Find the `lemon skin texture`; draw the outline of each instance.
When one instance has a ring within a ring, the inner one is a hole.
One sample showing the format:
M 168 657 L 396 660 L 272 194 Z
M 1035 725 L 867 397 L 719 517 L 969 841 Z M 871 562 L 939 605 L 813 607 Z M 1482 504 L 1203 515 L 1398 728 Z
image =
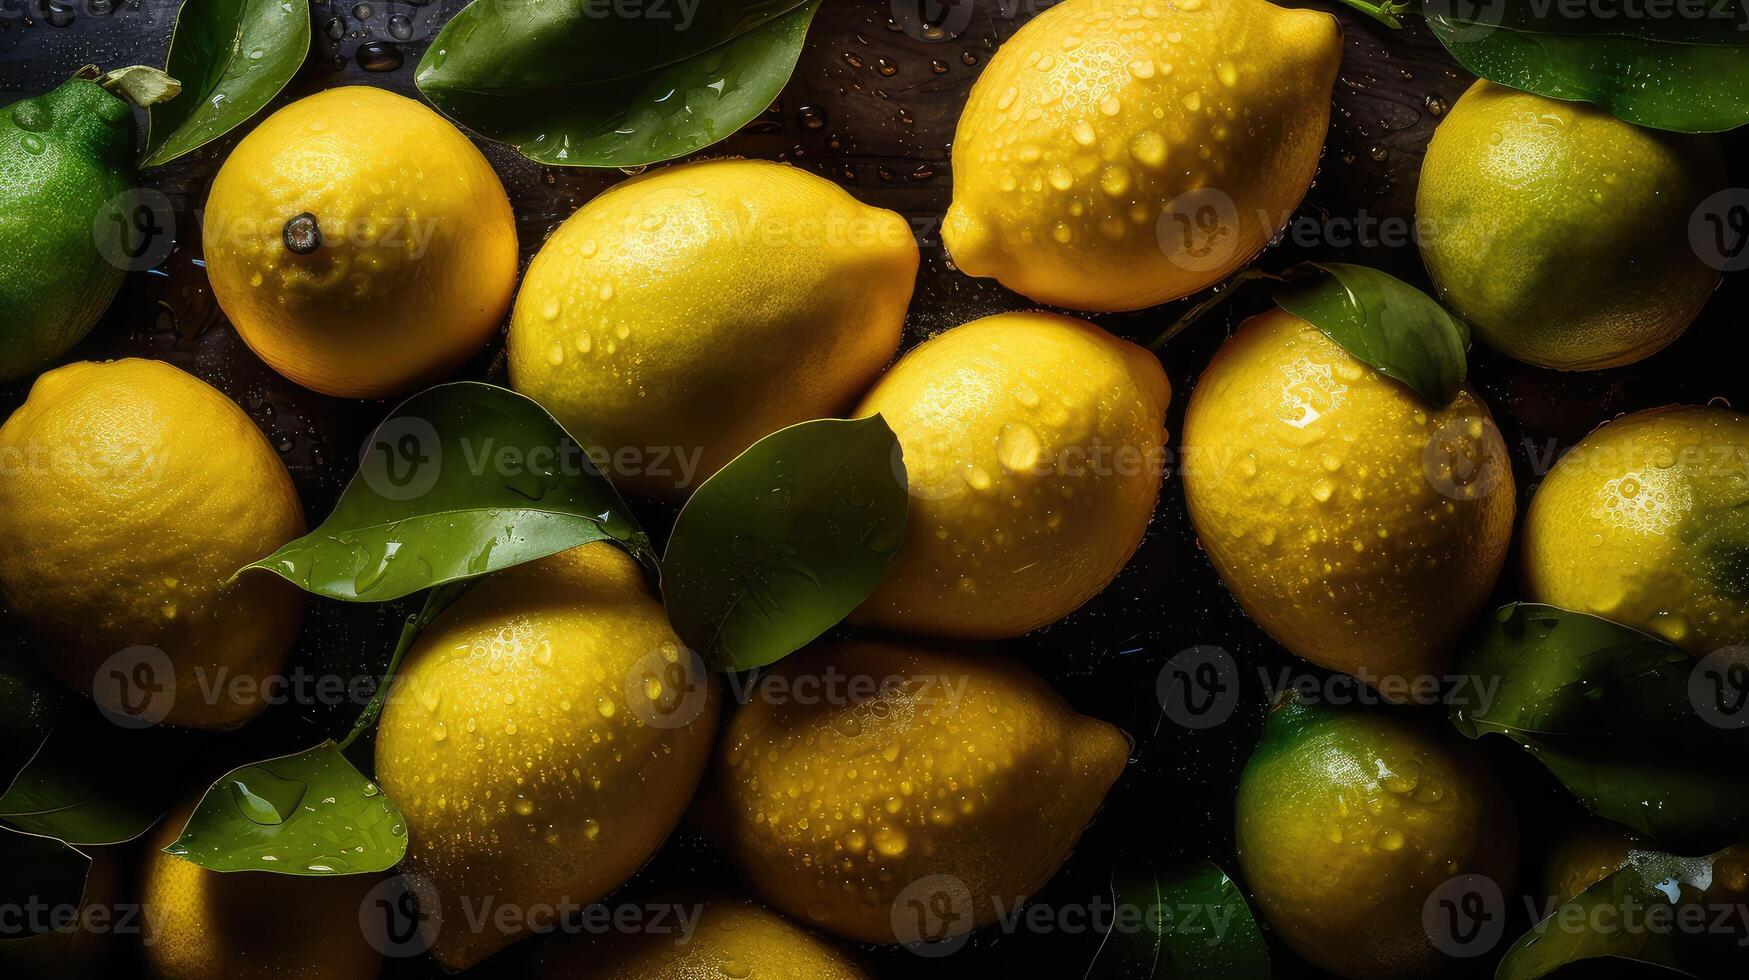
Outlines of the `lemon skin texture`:
M 1417 200 L 1422 256 L 1442 302 L 1471 325 L 1482 342 L 1518 360 L 1561 370 L 1594 370 L 1630 364 L 1652 355 L 1679 337 L 1700 311 L 1720 279 L 1720 273 L 1700 259 L 1689 239 L 1689 219 L 1704 197 L 1726 184 L 1722 158 L 1715 139 L 1639 128 L 1586 103 L 1556 101 L 1479 81 L 1460 98 L 1434 132 L 1421 172 Z
M 477 931 L 467 925 L 484 901 L 513 906 L 594 902 L 629 878 L 662 845 L 702 778 L 719 709 L 709 678 L 687 671 L 690 662 L 634 560 L 610 544 L 594 543 L 490 576 L 460 599 L 422 634 L 407 658 L 381 722 L 376 750 L 377 777 L 408 820 L 409 850 L 403 870 L 424 877 L 441 900 L 431 954 L 448 969 L 463 970 L 522 937 L 522 922 L 507 931 L 493 918 Z
M 93 694 L 98 669 L 110 656 L 136 646 L 155 647 L 166 655 L 174 672 L 173 698 L 164 722 L 194 728 L 227 728 L 242 724 L 267 706 L 258 684 L 247 688 L 231 681 L 262 681 L 279 672 L 298 633 L 305 603 L 301 591 L 266 572 L 231 576 L 305 532 L 303 512 L 285 466 L 245 412 L 211 386 L 163 362 L 128 359 L 103 363 L 79 362 L 47 372 L 34 383 L 28 399 L 0 429 L 0 576 L 7 607 L 46 642 L 36 645 L 43 663 L 74 689 Z
M 1122 733 L 1104 722 L 1078 715 L 1036 675 L 1003 658 L 941 652 L 884 643 L 855 643 L 806 651 L 783 661 L 731 721 L 717 767 L 724 845 L 765 903 L 801 923 L 856 941 L 890 943 L 947 938 L 914 928 L 913 885 L 942 874 L 958 880 L 971 903 L 940 922 L 951 936 L 990 922 L 1051 879 L 1127 762 L 1129 747 Z
M 214 180 L 202 228 L 208 271 L 215 297 L 247 345 L 275 370 L 306 388 L 341 397 L 380 398 L 403 394 L 450 373 L 481 348 L 508 311 L 518 266 L 514 218 L 502 185 L 482 154 L 456 128 L 422 104 L 378 88 L 352 86 L 332 89 L 291 104 L 270 116 L 236 146 Z M 303 254 L 288 246 L 287 225 L 303 214 L 313 216 L 321 231 L 320 244 Z
M 912 496 L 905 538 L 887 577 L 851 618 L 860 624 L 945 637 L 987 639 L 1017 636 L 1064 617 L 1107 586 L 1141 544 L 1162 479 L 1169 382 L 1154 355 L 1076 318 L 1035 312 L 999 314 L 946 331 L 907 354 L 864 398 L 857 416 L 881 415 L 899 438 Z
M 1510 896 L 1517 863 L 1517 832 L 1509 804 L 1480 761 L 1457 754 L 1451 744 L 1388 712 L 1343 712 L 1292 701 L 1274 711 L 1256 751 L 1242 774 L 1236 808 L 1238 861 L 1260 911 L 1285 943 L 1312 963 L 1338 976 L 1358 978 L 1428 975 L 1443 959 L 1423 928 L 1423 909 L 1430 895 L 1452 878 L 1472 874 L 1487 876 Z
M 1200 0 L 1138 3 L 1133 0 L 1066 0 L 1034 18 L 1003 44 L 973 87 L 957 129 L 952 151 L 954 197 L 943 228 L 944 241 L 957 267 L 1053 306 L 1100 311 L 1134 310 L 1191 295 L 1246 265 L 1284 224 L 1311 184 L 1323 146 L 1341 47 L 1341 28 L 1328 13 L 1286 9 L 1258 0 Z
M 646 496 L 680 497 L 756 441 L 788 424 L 844 413 L 895 354 L 920 257 L 905 219 L 892 212 L 863 205 L 830 181 L 786 165 L 762 161 L 726 160 L 667 167 L 614 186 L 571 216 L 549 239 L 528 269 L 514 312 L 509 340 L 509 371 L 515 389 L 540 401 L 579 439 L 607 450 L 615 484 Z
M 141 874 L 142 952 L 149 974 L 159 980 L 374 980 L 382 967 L 383 956 L 368 943 L 360 926 L 360 909 L 379 879 L 372 875 L 304 876 L 254 872 L 215 873 L 162 851 L 178 838 L 195 806 L 193 801 L 158 828 Z
M 1584 439 L 1556 464 L 1530 503 L 1521 547 L 1526 583 L 1532 599 L 1600 617 L 1656 635 L 1699 656 L 1749 641 L 1749 417 L 1726 409 L 1674 406 L 1635 413 L 1605 424 Z
M 1185 421 L 1183 478 L 1188 509 L 1204 550 L 1248 615 L 1289 651 L 1322 666 L 1356 675 L 1392 700 L 1411 700 L 1445 669 L 1453 642 L 1486 602 L 1506 557 L 1516 509 L 1507 450 L 1485 406 L 1467 389 L 1446 409 L 1433 409 L 1409 389 L 1355 359 L 1316 327 L 1279 309 L 1247 320 L 1211 361 L 1191 396 Z
M 89 332 L 110 304 L 123 282 L 125 270 L 113 261 L 127 256 L 117 235 L 120 197 L 134 185 L 134 124 L 132 107 L 91 81 L 75 78 L 40 96 L 14 102 L 0 111 L 0 342 L 0 384 L 23 378 L 63 355 Z
M 834 980 L 871 980 L 869 975 L 844 950 L 749 900 L 725 897 L 702 900 L 672 896 L 658 903 L 678 905 L 697 920 L 691 931 L 611 933 L 593 941 L 573 942 L 551 956 L 539 974 L 542 980 Z

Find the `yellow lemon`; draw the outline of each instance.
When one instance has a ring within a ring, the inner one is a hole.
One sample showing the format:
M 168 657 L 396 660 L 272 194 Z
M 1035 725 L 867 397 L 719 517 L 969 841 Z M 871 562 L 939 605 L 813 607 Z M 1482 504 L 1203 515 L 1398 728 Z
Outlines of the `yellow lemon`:
M 103 363 L 78 362 L 41 375 L 26 401 L 0 429 L 0 571 L 0 588 L 10 609 L 46 640 L 41 659 L 68 684 L 142 720 L 218 729 L 241 724 L 267 706 L 257 684 L 280 670 L 299 629 L 304 605 L 301 591 L 269 573 L 233 574 L 304 532 L 303 513 L 285 466 L 249 417 L 223 394 L 167 363 L 132 359 Z M 118 671 L 134 686 L 116 690 Z
M 945 940 L 992 921 L 1051 879 L 1127 762 L 1128 742 L 1113 726 L 1077 714 L 1039 678 L 1007 659 L 863 642 L 792 655 L 765 677 L 730 724 L 717 773 L 722 794 L 725 846 L 764 901 L 797 920 L 854 940 L 883 943 Z
M 1357 360 L 1312 324 L 1276 308 L 1247 321 L 1214 357 L 1192 394 L 1185 421 L 1183 479 L 1189 513 L 1211 562 L 1249 615 L 1281 644 L 1308 661 L 1359 676 L 1394 701 L 1429 696 L 1454 640 L 1486 602 L 1505 559 L 1515 515 L 1514 487 L 1503 441 L 1485 406 L 1465 389 L 1449 407 L 1435 410 L 1408 388 Z
M 409 850 L 404 869 L 427 880 L 441 903 L 431 952 L 449 970 L 468 968 L 542 924 L 529 910 L 595 902 L 629 878 L 661 846 L 691 798 L 708 758 L 718 711 L 712 682 L 681 646 L 634 560 L 610 544 L 596 543 L 492 575 L 462 597 L 423 633 L 405 660 L 380 725 L 376 747 L 377 777 L 408 820 Z M 530 914 L 468 926 L 488 904 Z
M 551 956 L 540 973 L 542 980 L 769 980 L 869 980 L 870 976 L 845 951 L 750 901 L 725 897 L 699 901 L 679 897 L 658 904 L 675 906 L 677 922 L 661 931 L 615 932 L 593 941 L 572 943 Z
M 378 398 L 401 394 L 450 373 L 478 350 L 502 321 L 514 288 L 518 253 L 513 216 L 504 189 L 485 158 L 461 132 L 422 104 L 375 87 L 340 87 L 300 100 L 272 114 L 237 145 L 216 176 L 205 212 L 202 239 L 215 298 L 248 346 L 274 369 L 304 387 L 339 397 Z
M 942 636 L 989 639 L 1019 635 L 1066 616 L 1104 588 L 1135 553 L 1150 519 L 1161 481 L 1169 384 L 1155 356 L 1084 321 L 1046 313 L 1007 313 L 948 330 L 910 352 L 870 391 L 856 411 L 860 417 L 881 413 L 900 441 L 912 495 L 906 537 L 884 581 L 852 618 L 859 623 Z
M 1641 129 L 1586 103 L 1554 100 L 1479 81 L 1460 98 L 1434 133 L 1423 164 L 1416 201 L 1423 258 L 1442 302 L 1468 322 L 1481 340 L 1515 359 L 1562 370 L 1593 370 L 1629 364 L 1650 356 L 1676 339 L 1695 318 L 1719 281 L 1720 273 L 1700 259 L 1688 236 L 1690 219 L 1701 199 L 1725 184 L 1722 158 L 1714 138 Z
M 1063 307 L 1106 311 L 1136 309 L 1183 297 L 1219 281 L 1249 262 L 1287 221 L 1311 184 L 1324 141 L 1341 47 L 1339 24 L 1328 13 L 1280 8 L 1262 0 L 1065 0 L 1034 18 L 1003 44 L 973 88 L 952 144 L 954 195 L 942 232 L 956 266 L 970 275 L 991 277 L 1037 301 Z
M 166 820 L 155 836 L 141 878 L 142 951 L 150 974 L 160 980 L 373 980 L 382 968 L 382 955 L 368 943 L 360 926 L 360 911 L 377 879 L 373 876 L 297 876 L 248 871 L 224 873 L 210 871 L 162 851 L 178 837 L 193 809 L 193 802 Z
M 1343 712 L 1291 701 L 1277 708 L 1242 776 L 1236 808 L 1238 860 L 1261 913 L 1290 948 L 1326 971 L 1350 978 L 1424 976 L 1440 967 L 1438 940 L 1463 938 L 1430 935 L 1424 923 L 1424 909 L 1446 883 L 1468 875 L 1482 875 L 1510 897 L 1517 864 L 1517 834 L 1509 803 L 1480 763 L 1390 712 Z
M 1523 560 L 1527 586 L 1534 600 L 1590 614 L 1658 635 L 1698 656 L 1749 642 L 1749 416 L 1719 408 L 1670 407 L 1636 413 L 1610 422 L 1589 435 L 1557 463 L 1533 498 L 1524 527 Z
M 544 404 L 576 437 L 599 445 L 615 482 L 648 495 L 681 496 L 757 440 L 789 424 L 843 413 L 895 353 L 920 256 L 907 222 L 893 212 L 864 206 L 829 181 L 786 165 L 745 159 L 669 166 L 615 186 L 572 215 L 549 239 L 531 265 L 516 303 L 509 340 L 509 370 L 514 387 Z

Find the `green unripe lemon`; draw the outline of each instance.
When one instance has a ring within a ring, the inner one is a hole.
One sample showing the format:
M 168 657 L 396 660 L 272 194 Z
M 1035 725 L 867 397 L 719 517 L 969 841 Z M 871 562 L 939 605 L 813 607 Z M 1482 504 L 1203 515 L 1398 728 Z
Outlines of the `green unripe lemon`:
M 94 82 L 77 77 L 43 95 L 18 102 L 0 111 L 0 382 L 13 381 L 41 369 L 81 340 L 105 311 L 119 289 L 125 270 L 114 261 L 122 252 L 122 227 L 116 199 L 134 185 L 132 107 Z

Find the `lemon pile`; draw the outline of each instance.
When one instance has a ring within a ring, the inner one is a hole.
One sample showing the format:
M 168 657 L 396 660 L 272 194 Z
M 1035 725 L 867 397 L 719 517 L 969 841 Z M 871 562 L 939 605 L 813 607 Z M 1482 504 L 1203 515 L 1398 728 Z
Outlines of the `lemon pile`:
M 1132 745 L 1122 730 L 1082 713 L 997 644 L 1065 621 L 1121 575 L 1147 535 L 1175 457 L 1189 518 L 1213 569 L 1257 626 L 1288 651 L 1395 701 L 1425 700 L 1420 683 L 1447 673 L 1461 637 L 1495 594 L 1519 515 L 1511 457 L 1489 407 L 1468 385 L 1436 406 L 1305 318 L 1275 308 L 1245 320 L 1195 381 L 1174 455 L 1165 424 L 1174 390 L 1156 353 L 1059 310 L 1012 310 L 940 331 L 900 354 L 921 256 L 908 219 L 793 165 L 735 158 L 664 166 L 617 183 L 551 229 L 518 283 L 518 223 L 487 157 L 437 113 L 377 88 L 345 86 L 290 103 L 237 143 L 213 181 L 201 234 L 212 291 L 240 338 L 289 381 L 331 397 L 380 399 L 404 395 L 460 372 L 503 329 L 508 380 L 583 440 L 619 490 L 672 507 L 764 436 L 804 420 L 879 415 L 896 434 L 910 496 L 904 540 L 883 580 L 850 616 L 851 638 L 816 644 L 760 674 L 744 705 L 728 704 L 635 560 L 610 543 L 592 543 L 487 576 L 421 631 L 394 678 L 375 738 L 375 777 L 405 817 L 407 880 L 418 884 L 423 945 L 445 970 L 467 970 L 530 938 L 530 917 L 479 918 L 482 901 L 524 909 L 599 902 L 625 885 L 690 817 L 729 857 L 750 894 L 684 895 L 700 912 L 683 943 L 640 934 L 552 939 L 534 956 L 542 977 L 855 979 L 869 976 L 848 943 L 927 948 L 961 939 L 1047 886 L 1124 774 Z M 1068 0 L 1040 13 L 1004 43 L 973 87 L 953 142 L 954 193 L 942 233 L 953 264 L 1037 303 L 1067 311 L 1124 312 L 1183 299 L 1250 264 L 1294 213 L 1319 167 L 1343 42 L 1332 15 L 1258 0 Z M 40 640 L 39 657 L 68 685 L 109 707 L 124 665 L 162 708 L 148 720 L 197 729 L 232 729 L 259 715 L 267 701 L 211 696 L 214 673 L 265 681 L 286 672 L 306 601 L 277 577 L 238 571 L 306 532 L 293 476 L 231 393 L 156 360 L 68 364 L 38 376 L 25 403 L 0 426 L 0 587 L 7 611 Z M 1667 138 L 1596 111 L 1478 83 L 1438 128 L 1419 187 L 1436 232 L 1421 243 L 1440 296 L 1484 342 L 1535 365 L 1587 370 L 1639 361 L 1674 341 L 1698 314 L 1717 272 L 1679 246 L 1692 202 L 1723 179 L 1710 140 Z M 1240 870 L 1259 911 L 1289 949 L 1345 977 L 1422 975 L 1450 965 L 1423 911 L 1456 876 L 1512 884 L 1518 825 L 1500 787 L 1472 755 L 1411 719 L 1284 699 L 1240 778 L 1235 815 Z M 1629 624 L 1700 655 L 1749 642 L 1749 419 L 1723 408 L 1670 407 L 1620 417 L 1589 435 L 1537 490 L 1522 535 L 1523 581 L 1532 598 Z M 163 822 L 139 879 L 147 906 L 165 910 L 143 961 L 160 978 L 372 977 L 386 949 L 359 928 L 379 897 L 378 881 L 210 872 L 163 852 L 193 806 Z M 1575 893 L 1626 860 L 1610 833 L 1573 833 L 1550 886 Z

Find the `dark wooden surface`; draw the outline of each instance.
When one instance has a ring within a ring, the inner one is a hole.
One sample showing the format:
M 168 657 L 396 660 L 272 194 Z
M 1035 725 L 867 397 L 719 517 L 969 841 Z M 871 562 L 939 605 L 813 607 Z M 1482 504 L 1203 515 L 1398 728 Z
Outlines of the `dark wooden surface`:
M 1256 669 L 1320 673 L 1285 654 L 1244 618 L 1196 545 L 1176 476 L 1168 476 L 1148 538 L 1133 562 L 1105 594 L 1062 623 L 1003 647 L 1049 677 L 1081 710 L 1120 725 L 1136 740 L 1134 759 L 1070 862 L 1037 900 L 1061 906 L 1103 895 L 1113 866 L 1211 857 L 1233 872 L 1231 822 L 1237 772 L 1251 750 L 1266 704 Z M 917 28 L 919 3 L 898 0 L 825 0 L 793 80 L 769 112 L 708 154 L 784 159 L 837 180 L 863 200 L 902 212 L 919 228 L 925 251 L 905 343 L 984 314 L 1033 305 L 992 283 L 966 278 L 944 262 L 936 230 L 950 197 L 949 145 L 965 94 L 994 49 L 1049 2 L 978 0 L 964 30 L 931 41 Z M 354 466 L 359 444 L 390 406 L 316 396 L 273 374 L 243 346 L 214 303 L 201 267 L 197 217 L 214 173 L 242 130 L 142 178 L 174 205 L 175 249 L 158 266 L 132 275 L 108 316 L 69 360 L 143 355 L 169 360 L 220 387 L 245 407 L 281 449 L 313 524 L 325 515 Z M 1410 220 L 1420 157 L 1439 116 L 1470 83 L 1417 24 L 1393 34 L 1333 3 L 1302 3 L 1339 15 L 1347 31 L 1331 131 L 1320 173 L 1295 222 L 1318 231 L 1309 244 L 1297 234 L 1265 253 L 1261 264 L 1280 269 L 1307 257 L 1370 263 L 1424 284 L 1417 249 L 1392 231 Z M 1743 343 L 1745 278 L 1728 277 L 1702 318 L 1678 344 L 1632 369 L 1569 376 L 1525 367 L 1477 348 L 1471 368 L 1512 449 L 1522 501 L 1536 486 L 1532 460 L 1620 413 L 1673 402 L 1749 404 Z M 0 0 L 0 103 L 53 87 L 82 65 L 162 64 L 177 5 L 174 0 Z M 426 44 L 463 0 L 345 4 L 313 0 L 316 38 L 310 58 L 275 106 L 333 85 L 369 84 L 416 96 L 411 73 Z M 1081 976 L 1099 938 L 1091 935 L 1004 935 L 985 929 L 956 955 L 931 961 L 897 950 L 866 950 L 884 976 Z M 1153 691 L 1162 662 L 1197 643 L 1222 646 L 1242 664 L 1243 703 L 1232 721 L 1211 731 L 1193 733 L 1164 718 Z M 539 167 L 501 146 L 482 144 L 512 196 L 525 262 L 563 219 L 623 173 Z M 385 660 L 404 609 L 317 602 L 295 656 L 311 673 L 354 673 Z M 207 742 L 186 767 L 190 783 L 215 776 L 232 764 L 303 747 L 350 722 L 350 710 L 275 709 L 246 732 Z M 1516 754 L 1492 749 L 1491 759 L 1513 780 L 1527 835 L 1527 874 L 1535 873 L 1543 836 L 1569 807 L 1557 789 Z M 628 889 L 733 885 L 733 871 L 691 832 L 681 834 Z M 1163 354 L 1175 392 L 1167 431 L 1177 435 L 1191 385 L 1224 334 L 1252 306 L 1236 305 L 1175 340 Z M 1114 332 L 1145 341 L 1182 311 L 1181 305 L 1095 319 Z M 501 337 L 457 376 L 503 380 Z M 522 975 L 538 942 L 491 962 L 477 975 Z M 1748 183 L 1744 138 L 1727 137 L 1734 184 Z M 1276 945 L 1278 975 L 1316 975 Z M 426 963 L 391 963 L 390 976 L 432 974 Z M 1519 597 L 1514 563 L 1498 586 L 1501 600 Z M 23 400 L 22 385 L 0 392 L 0 414 Z M 661 535 L 669 515 L 650 510 L 645 522 Z

